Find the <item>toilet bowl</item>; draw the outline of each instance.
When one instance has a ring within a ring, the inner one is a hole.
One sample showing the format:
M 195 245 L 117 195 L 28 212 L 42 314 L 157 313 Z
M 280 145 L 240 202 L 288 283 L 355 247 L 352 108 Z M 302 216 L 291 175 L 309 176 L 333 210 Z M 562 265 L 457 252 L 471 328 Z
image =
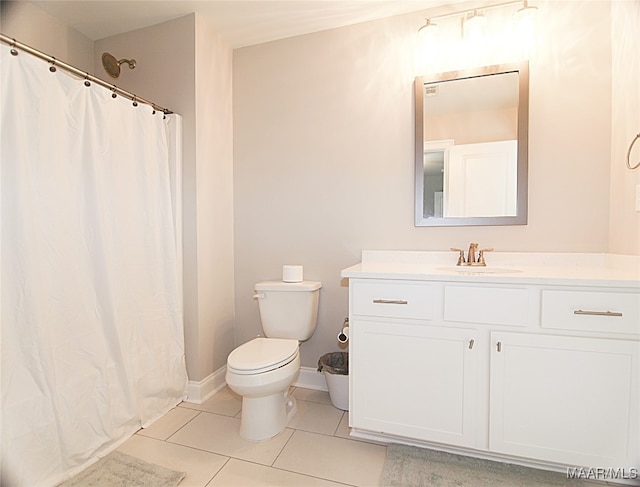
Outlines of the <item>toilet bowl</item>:
M 242 396 L 242 412 L 240 430 L 240 437 L 253 441 L 262 441 L 273 437 L 282 432 L 297 410 L 295 399 L 289 396 L 288 391 L 300 369 L 299 342 L 309 339 L 314 332 L 317 324 L 318 300 L 321 283 L 314 281 L 287 282 L 267 281 L 256 284 L 254 298 L 258 300 L 261 322 L 266 337 L 258 337 L 240 346 L 231 352 L 227 359 L 226 382 L 231 390 Z
M 233 391 L 242 396 L 242 414 L 240 430 L 240 437 L 253 441 L 262 441 L 273 437 L 282 432 L 297 410 L 295 399 L 288 395 L 288 391 L 300 368 L 298 340 L 270 338 L 256 338 L 235 349 L 229 356 L 227 361 L 226 382 Z

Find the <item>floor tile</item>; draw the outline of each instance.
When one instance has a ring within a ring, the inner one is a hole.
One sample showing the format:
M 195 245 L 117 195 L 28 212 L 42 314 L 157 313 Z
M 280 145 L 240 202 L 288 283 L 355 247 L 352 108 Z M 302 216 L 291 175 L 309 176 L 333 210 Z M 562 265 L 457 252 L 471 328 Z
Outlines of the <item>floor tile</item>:
M 164 440 L 165 440 L 177 431 L 192 419 L 199 414 L 199 411 L 176 407 L 170 411 L 147 428 L 139 430 L 137 434 L 143 436 Z
M 363 442 L 359 442 L 336 437 L 306 432 L 297 430 L 293 435 L 273 465 L 274 467 L 352 485 L 368 487 L 378 485 L 379 478 L 382 471 L 386 454 L 386 447 Z
M 329 435 L 334 435 L 344 411 L 335 408 L 331 405 L 305 401 L 297 400 L 297 412 L 289 423 L 288 427 L 301 430 Z
M 206 487 L 307 487 L 344 487 L 344 484 L 339 484 L 326 480 L 256 464 L 235 459 L 231 459 Z
M 121 452 L 138 458 L 150 463 L 156 464 L 172 470 L 186 473 L 186 477 L 179 483 L 180 487 L 205 487 L 229 459 L 227 457 L 165 442 L 160 440 L 134 435 L 117 449 Z
M 185 402 L 181 403 L 180 407 L 230 416 L 235 416 L 240 412 L 242 403 L 242 397 L 232 392 L 227 386 L 219 391 L 213 396 L 202 404 L 198 404 Z
M 334 434 L 335 436 L 345 438 L 350 438 L 349 415 L 348 411 L 344 411 L 343 417 L 342 417 L 337 429 Z
M 292 429 L 287 429 L 272 439 L 261 442 L 252 442 L 242 439 L 239 435 L 240 421 L 239 419 L 216 414 L 202 412 L 166 441 L 173 443 L 200 449 L 219 454 L 265 465 L 271 465 L 283 448 L 293 433 Z
M 331 404 L 329 393 L 327 391 L 323 391 L 301 388 L 296 388 L 292 395 L 298 400 L 301 400 L 320 403 L 325 404 Z
M 348 411 L 345 411 L 343 416 L 337 429 L 333 436 L 344 438 L 347 438 L 353 441 L 357 441 L 370 443 L 378 445 L 386 446 L 386 443 L 380 441 L 360 438 L 354 437 L 350 435 L 351 429 L 349 426 L 349 416 Z

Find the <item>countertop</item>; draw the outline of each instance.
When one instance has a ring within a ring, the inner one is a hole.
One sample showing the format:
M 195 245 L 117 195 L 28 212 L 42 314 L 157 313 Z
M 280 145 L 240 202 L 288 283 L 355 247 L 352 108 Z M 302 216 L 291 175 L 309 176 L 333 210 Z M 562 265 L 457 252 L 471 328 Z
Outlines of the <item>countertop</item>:
M 362 251 L 362 262 L 342 270 L 341 276 L 347 278 L 368 278 L 406 280 L 468 282 L 480 283 L 583 286 L 627 288 L 632 290 L 640 291 L 640 258 L 636 256 L 627 256 L 611 254 L 491 252 L 486 254 L 487 267 L 456 266 L 457 254 L 452 252 L 406 251 Z

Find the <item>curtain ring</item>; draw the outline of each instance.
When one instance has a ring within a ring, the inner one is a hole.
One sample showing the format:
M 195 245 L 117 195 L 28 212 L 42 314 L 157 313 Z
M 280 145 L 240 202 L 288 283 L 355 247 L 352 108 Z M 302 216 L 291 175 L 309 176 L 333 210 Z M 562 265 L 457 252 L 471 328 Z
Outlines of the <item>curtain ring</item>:
M 138 105 L 137 99 L 135 94 L 133 97 L 133 101 L 132 105 L 135 107 L 139 106 Z
M 86 73 L 84 84 L 86 87 L 90 87 L 91 85 L 90 81 L 88 79 L 89 75 L 90 74 Z
M 16 56 L 20 53 L 19 52 L 16 48 L 15 50 L 16 41 L 13 37 L 12 40 L 12 42 L 10 44 L 11 49 L 10 50 L 11 55 Z
M 637 169 L 640 165 L 640 161 L 636 164 L 632 166 L 630 162 L 630 157 L 632 149 L 635 143 L 639 138 L 640 140 L 640 133 L 638 133 L 632 141 L 629 147 L 627 154 L 626 164 L 629 169 L 632 170 Z
M 111 88 L 112 93 L 111 97 L 115 99 L 117 96 L 116 90 L 116 86 L 114 84 L 112 90 Z
M 53 56 L 51 62 L 50 60 L 51 66 L 49 67 L 49 71 L 53 73 L 54 73 L 57 71 L 56 64 L 56 58 L 54 57 Z

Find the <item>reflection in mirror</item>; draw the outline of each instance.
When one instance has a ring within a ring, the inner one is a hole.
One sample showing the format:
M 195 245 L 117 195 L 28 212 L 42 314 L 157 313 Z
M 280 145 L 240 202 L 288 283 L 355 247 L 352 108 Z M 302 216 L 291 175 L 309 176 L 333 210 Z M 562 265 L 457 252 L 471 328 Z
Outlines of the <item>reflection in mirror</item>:
M 514 65 L 492 66 L 471 71 L 447 73 L 416 79 L 416 169 L 415 226 L 447 226 L 527 224 L 528 63 Z

